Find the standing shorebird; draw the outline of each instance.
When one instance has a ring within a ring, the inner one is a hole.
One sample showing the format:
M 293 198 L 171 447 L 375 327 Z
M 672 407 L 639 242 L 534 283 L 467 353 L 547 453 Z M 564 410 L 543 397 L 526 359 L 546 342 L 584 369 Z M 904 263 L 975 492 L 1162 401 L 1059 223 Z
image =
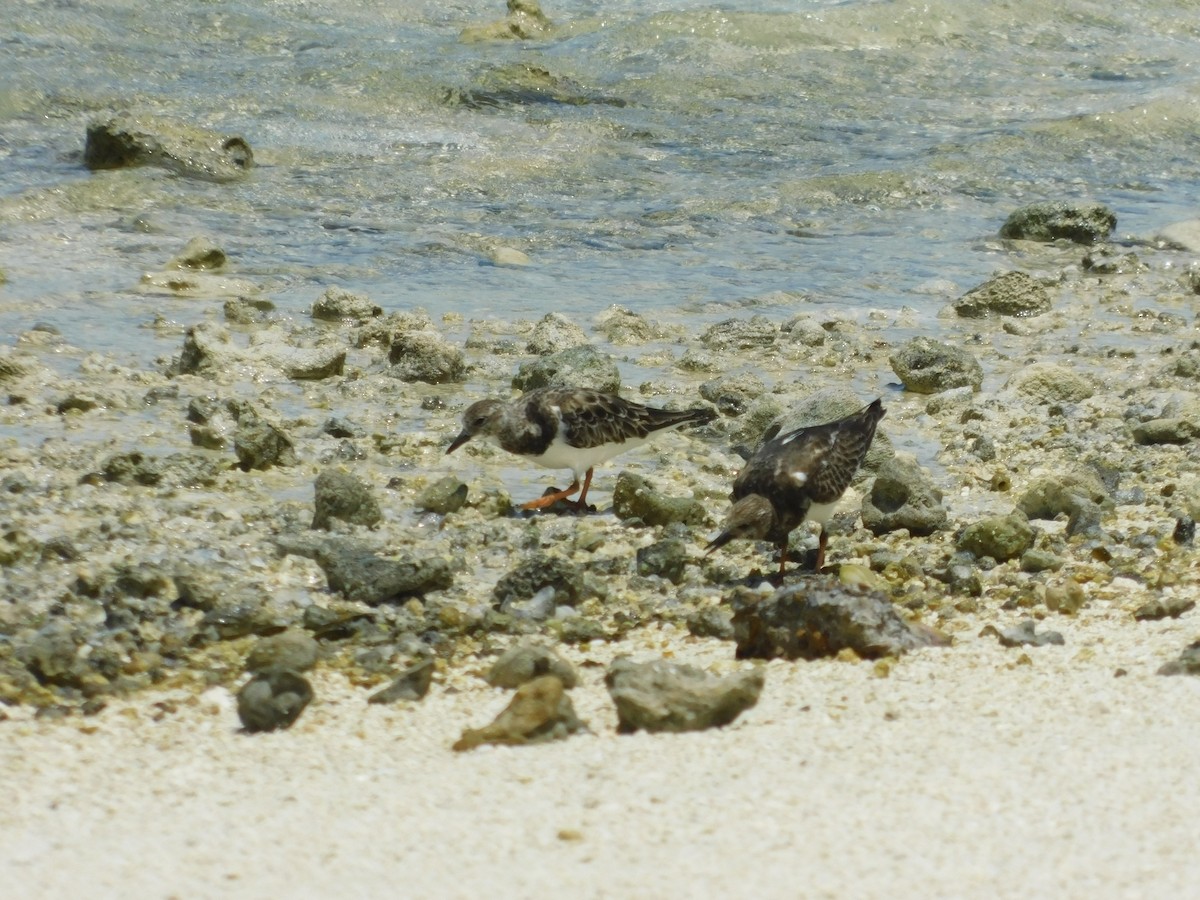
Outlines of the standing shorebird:
M 655 433 L 690 423 L 701 424 L 711 421 L 718 413 L 706 408 L 672 411 L 644 406 L 612 394 L 592 390 L 540 388 L 511 401 L 488 399 L 473 403 L 463 415 L 463 429 L 446 450 L 448 454 L 476 436 L 490 441 L 503 449 L 546 468 L 571 469 L 575 481 L 565 490 L 552 492 L 522 505 L 522 509 L 542 509 L 580 490 L 580 480 L 583 476 L 582 489 L 574 505 L 577 511 L 586 509 L 586 498 L 595 465 L 643 444 Z
M 708 554 L 735 539 L 770 540 L 780 548 L 780 575 L 784 573 L 790 532 L 806 520 L 817 521 L 821 526 L 816 567 L 822 569 L 827 542 L 825 525 L 871 445 L 877 425 L 885 411 L 879 398 L 860 410 L 842 419 L 826 424 L 799 428 L 778 436 L 763 444 L 747 462 L 734 481 L 732 498 L 735 502 L 728 514 L 723 531 L 705 548 Z

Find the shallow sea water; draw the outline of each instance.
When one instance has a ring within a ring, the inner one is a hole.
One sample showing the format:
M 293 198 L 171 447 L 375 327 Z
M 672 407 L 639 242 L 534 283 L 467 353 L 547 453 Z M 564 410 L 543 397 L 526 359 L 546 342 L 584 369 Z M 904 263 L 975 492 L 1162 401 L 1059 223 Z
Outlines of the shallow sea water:
M 937 311 L 950 299 L 1011 264 L 995 235 L 1009 211 L 1040 199 L 1098 199 L 1118 212 L 1118 236 L 1148 237 L 1167 223 L 1194 217 L 1200 173 L 1200 22 L 1191 3 L 886 2 L 550 2 L 542 7 L 559 29 L 545 41 L 461 42 L 463 27 L 504 17 L 502 2 L 236 2 L 103 0 L 8 4 L 0 58 L 0 329 L 8 338 L 38 322 L 55 326 L 71 345 L 144 364 L 178 351 L 178 332 L 150 327 L 157 317 L 185 326 L 212 314 L 220 298 L 178 298 L 138 287 L 144 273 L 158 271 L 194 235 L 208 235 L 230 255 L 226 276 L 255 285 L 282 309 L 300 316 L 330 284 L 367 294 L 382 307 L 511 320 L 561 310 L 582 324 L 613 302 L 671 322 L 703 323 L 758 311 L 781 320 L 799 309 L 829 307 L 856 317 L 908 308 L 918 331 L 938 333 Z M 247 139 L 258 165 L 244 182 L 220 185 L 149 168 L 90 174 L 81 164 L 86 125 L 118 108 L 166 115 Z M 586 102 L 460 102 L 494 87 L 514 65 L 543 68 Z M 489 254 L 502 246 L 528 254 L 527 267 L 493 266 Z

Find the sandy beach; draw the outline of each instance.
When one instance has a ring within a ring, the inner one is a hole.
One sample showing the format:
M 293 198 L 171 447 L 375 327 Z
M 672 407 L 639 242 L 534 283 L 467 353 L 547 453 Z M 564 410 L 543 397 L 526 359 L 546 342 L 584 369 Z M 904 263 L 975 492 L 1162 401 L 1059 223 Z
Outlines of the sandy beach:
M 316 680 L 320 699 L 290 731 L 258 736 L 238 733 L 231 694 L 221 687 L 200 695 L 143 696 L 80 723 L 46 723 L 10 711 L 0 748 L 10 794 L 0 821 L 0 876 L 23 897 L 472 897 L 647 897 L 686 896 L 841 897 L 1185 897 L 1200 876 L 1195 849 L 1200 680 L 1155 676 L 1158 660 L 1193 635 L 1189 627 L 1171 621 L 1131 635 L 1114 610 L 1094 610 L 1063 626 L 1069 646 L 1008 651 L 966 629 L 955 648 L 918 651 L 882 677 L 871 662 L 766 663 L 767 685 L 758 705 L 725 729 L 688 734 L 620 736 L 599 675 L 608 655 L 565 653 L 581 670 L 575 705 L 594 733 L 532 747 L 486 747 L 461 755 L 448 750 L 463 724 L 479 724 L 504 705 L 505 696 L 470 674 L 457 675 L 418 705 L 367 706 L 364 692 L 331 675 Z M 720 670 L 735 666 L 725 645 L 662 631 L 641 635 L 621 649 L 650 656 L 668 652 Z

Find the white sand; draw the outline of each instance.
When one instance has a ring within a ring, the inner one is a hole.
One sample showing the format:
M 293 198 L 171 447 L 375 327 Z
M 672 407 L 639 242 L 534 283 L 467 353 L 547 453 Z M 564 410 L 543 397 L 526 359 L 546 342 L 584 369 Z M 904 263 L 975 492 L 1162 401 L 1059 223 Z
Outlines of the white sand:
M 1157 677 L 1154 670 L 1196 636 L 1198 610 L 1177 621 L 1138 624 L 1116 606 L 1041 623 L 1064 633 L 1067 646 L 1011 651 L 967 628 L 954 648 L 913 653 L 880 678 L 871 662 L 769 663 L 762 702 L 730 727 L 696 734 L 618 736 L 602 673 L 614 650 L 661 654 L 725 671 L 736 666 L 730 645 L 665 631 L 622 645 L 566 653 L 579 666 L 583 682 L 572 697 L 595 733 L 541 746 L 449 751 L 463 727 L 486 724 L 509 698 L 467 674 L 452 675 L 419 704 L 376 707 L 338 676 L 315 673 L 318 698 L 289 732 L 254 736 L 238 733 L 231 694 L 218 688 L 199 698 L 171 694 L 178 708 L 155 721 L 156 697 L 141 697 L 89 719 L 42 723 L 15 709 L 0 727 L 5 802 L 0 806 L 0 885 L 18 885 L 11 897 L 1007 897 L 1185 897 L 1200 891 L 1200 677 Z

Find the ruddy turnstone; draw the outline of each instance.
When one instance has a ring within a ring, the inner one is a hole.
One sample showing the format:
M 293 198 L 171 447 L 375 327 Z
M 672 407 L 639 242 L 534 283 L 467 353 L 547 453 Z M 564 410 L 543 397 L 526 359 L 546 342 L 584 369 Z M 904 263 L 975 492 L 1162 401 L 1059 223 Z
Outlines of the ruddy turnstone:
M 582 489 L 574 505 L 577 510 L 586 509 L 586 498 L 596 465 L 646 442 L 653 434 L 689 423 L 704 424 L 717 416 L 713 409 L 701 408 L 676 411 L 647 407 L 612 394 L 583 389 L 539 388 L 511 401 L 488 399 L 473 403 L 463 415 L 463 429 L 446 450 L 449 454 L 474 437 L 486 439 L 508 451 L 547 468 L 572 469 L 575 481 L 565 490 L 552 492 L 522 505 L 522 509 L 542 509 L 580 490 L 580 479 L 583 475 Z
M 768 440 L 747 462 L 734 481 L 732 498 L 735 502 L 728 514 L 723 531 L 705 548 L 708 554 L 735 539 L 770 540 L 780 548 L 780 575 L 785 569 L 789 533 L 807 519 L 821 524 L 816 569 L 822 569 L 827 542 L 825 525 L 871 445 L 877 425 L 885 411 L 879 398 L 860 410 L 844 418 L 827 424 L 799 428 Z

